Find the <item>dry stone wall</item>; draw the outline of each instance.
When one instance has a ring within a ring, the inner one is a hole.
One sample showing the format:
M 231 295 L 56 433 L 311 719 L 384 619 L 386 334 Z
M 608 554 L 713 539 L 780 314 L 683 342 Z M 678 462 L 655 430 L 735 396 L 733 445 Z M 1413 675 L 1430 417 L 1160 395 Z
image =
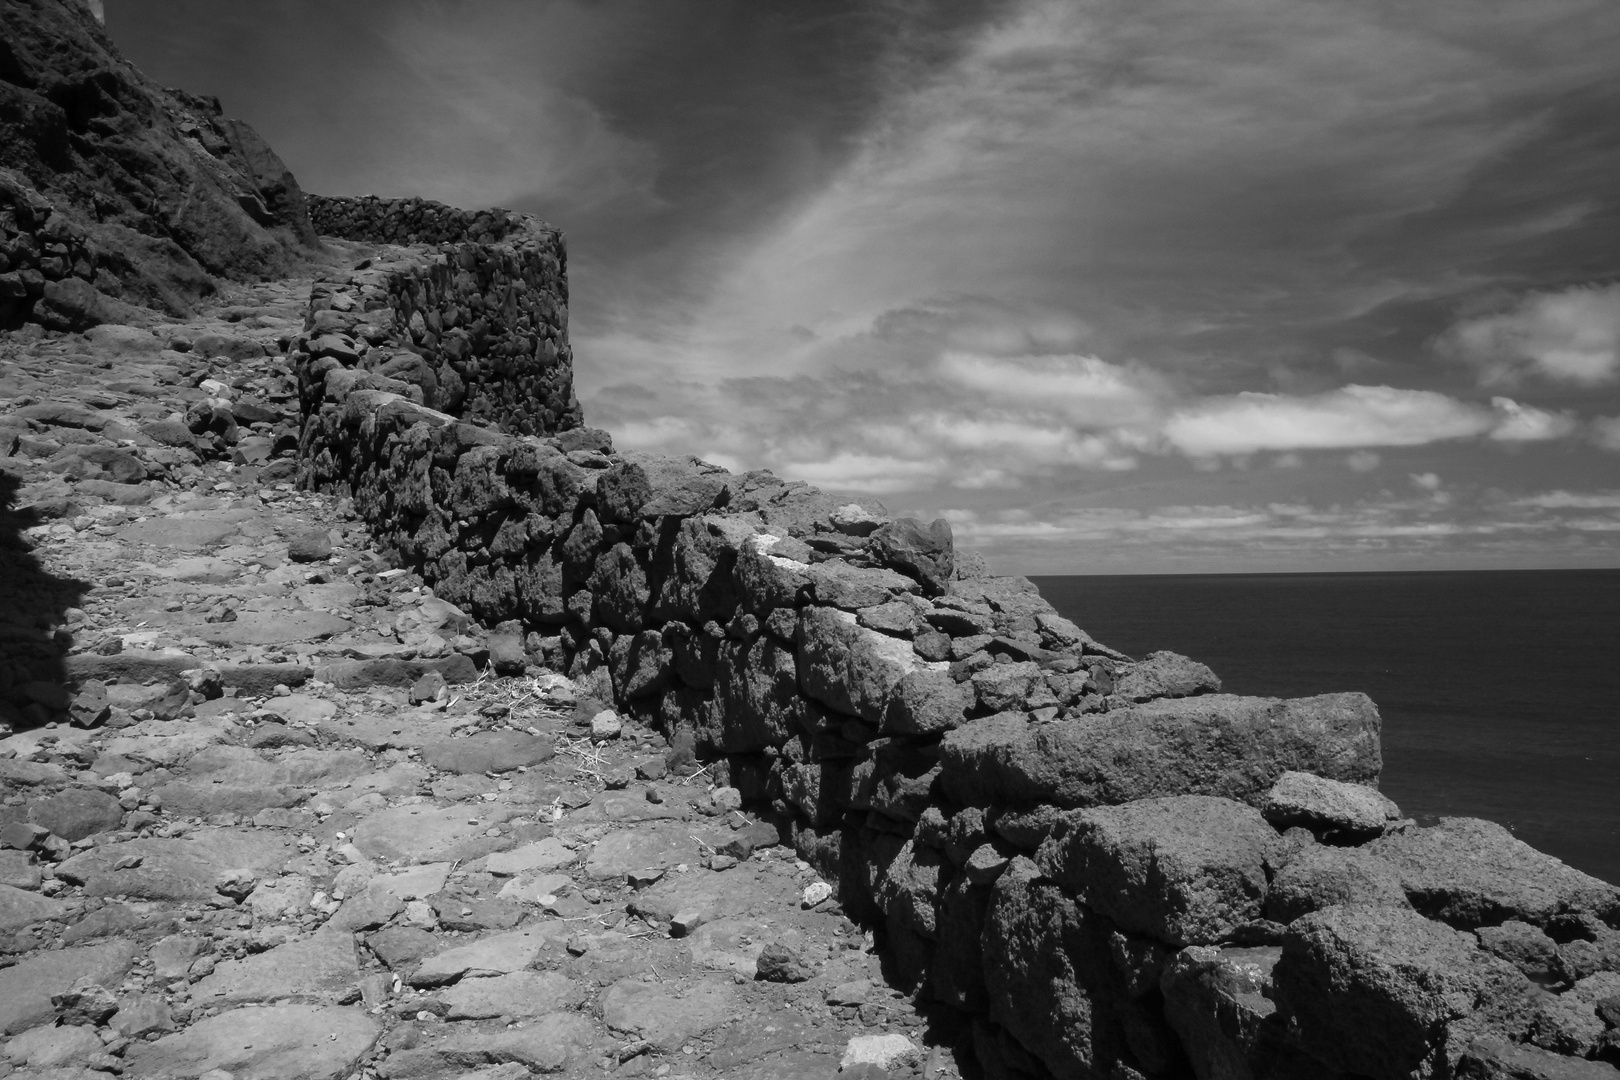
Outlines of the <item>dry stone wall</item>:
M 0 168 L 0 329 L 14 328 L 27 321 L 41 322 L 51 330 L 79 330 L 98 321 L 101 300 L 93 285 L 97 268 L 97 255 L 84 230 L 16 174 Z
M 1167 652 L 1132 661 L 1054 611 L 1026 579 L 990 575 L 980 559 L 954 552 L 948 525 L 891 518 L 879 505 L 849 504 L 762 471 L 736 475 L 697 460 L 615 453 L 606 433 L 582 427 L 529 435 L 474 422 L 412 385 L 315 343 L 333 313 L 399 313 L 391 291 L 407 272 L 381 265 L 315 287 L 300 365 L 305 482 L 351 495 L 356 511 L 445 597 L 497 630 L 491 654 L 507 663 L 541 660 L 670 737 L 674 767 L 698 764 L 776 820 L 780 835 L 836 886 L 846 912 L 875 926 L 891 977 L 968 1022 L 989 1077 L 1292 1077 L 1613 1076 L 1620 990 L 1620 891 L 1535 851 L 1492 823 L 1455 819 L 1420 828 L 1378 792 L 1380 718 L 1371 700 L 1352 692 L 1281 701 L 1224 694 L 1209 668 Z
M 566 250 L 560 232 L 529 217 L 495 210 L 474 214 L 423 201 L 317 197 L 311 199 L 312 218 L 324 234 L 394 245 L 437 244 L 436 249 L 412 248 L 362 263 L 356 270 L 330 276 L 315 283 L 307 331 L 294 346 L 295 365 L 304 373 L 307 412 L 324 392 L 322 379 L 337 369 L 334 385 L 385 387 L 436 409 L 520 434 L 550 433 L 579 426 L 581 413 L 572 385 L 572 359 L 567 336 Z

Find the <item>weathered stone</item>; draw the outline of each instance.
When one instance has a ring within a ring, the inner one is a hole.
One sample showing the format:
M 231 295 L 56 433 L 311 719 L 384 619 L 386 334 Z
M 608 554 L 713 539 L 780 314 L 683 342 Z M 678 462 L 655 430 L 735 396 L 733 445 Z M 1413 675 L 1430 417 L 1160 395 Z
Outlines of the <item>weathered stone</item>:
M 808 607 L 802 612 L 798 631 L 797 674 L 799 686 L 806 695 L 843 714 L 858 717 L 873 725 L 881 724 L 891 690 L 909 672 L 917 668 L 919 661 L 909 642 L 859 627 L 855 615 L 832 608 Z
M 915 592 L 918 586 L 912 579 L 894 571 L 879 568 L 855 567 L 839 558 L 812 565 L 807 573 L 816 601 L 821 604 L 852 612 L 888 604 L 896 595 Z
M 560 1073 L 585 1058 L 593 1056 L 601 1040 L 589 1018 L 579 1013 L 557 1012 L 540 1017 L 520 1027 L 494 1031 L 473 1029 L 453 1031 L 448 1037 L 434 1044 L 431 1055 L 437 1060 L 466 1068 L 482 1065 L 513 1063 L 524 1069 L 521 1074 L 503 1073 L 498 1069 L 468 1074 L 502 1080 L 521 1075 Z
M 136 944 L 125 940 L 114 940 L 97 945 L 46 952 L 0 969 L 0 1033 L 13 1034 L 54 1018 L 53 996 L 68 991 L 83 978 L 110 987 L 123 978 L 138 951 Z
M 1178 1035 L 1196 1076 L 1204 1080 L 1219 1078 L 1304 1077 L 1325 1075 L 1326 1069 L 1287 1043 L 1285 1022 L 1273 1000 L 1272 971 L 1281 955 L 1280 946 L 1215 948 L 1194 945 L 1169 957 L 1160 981 L 1166 1019 Z
M 1261 808 L 1267 820 L 1280 830 L 1300 825 L 1326 837 L 1359 840 L 1379 836 L 1388 823 L 1400 816 L 1399 807 L 1372 787 L 1357 784 L 1349 784 L 1302 772 L 1285 772 L 1266 795 Z
M 942 784 L 949 795 L 965 805 L 1053 803 L 1065 807 L 1110 804 L 1174 794 L 1214 795 L 1257 802 L 1283 772 L 1294 769 L 1354 783 L 1375 781 L 1381 766 L 1378 712 L 1365 695 L 1351 693 L 1287 700 L 1214 695 L 1162 700 L 1057 724 L 1031 725 L 1021 713 L 1005 713 L 974 720 L 947 734 L 942 744 Z
M 1510 965 L 1475 947 L 1474 939 L 1404 908 L 1349 906 L 1328 909 L 1305 916 L 1291 925 L 1273 975 L 1278 1004 L 1294 1018 L 1302 1048 L 1332 1068 L 1381 1080 L 1449 1075 L 1470 1039 L 1482 1035 L 1522 1036 L 1528 1027 L 1533 990 L 1525 977 Z
M 714 728 L 706 734 L 715 748 L 727 753 L 744 753 L 782 744 L 796 730 L 795 719 L 799 705 L 798 668 L 793 650 L 767 635 L 761 635 L 749 643 L 727 641 L 720 646 L 716 667 L 714 705 L 711 716 Z
M 64 901 L 47 897 L 8 885 L 0 885 L 0 932 L 14 931 L 33 923 L 53 919 L 64 918 L 73 909 Z
M 1106 1075 L 1119 1053 L 1124 1038 L 1109 1016 L 1109 1002 L 1117 988 L 1110 984 L 1111 967 L 1104 933 L 1095 916 L 1042 877 L 1038 868 L 1026 858 L 1015 858 L 994 888 L 983 930 L 983 954 L 996 960 L 984 966 L 990 1018 L 1007 1030 L 1056 1076 Z
M 551 759 L 555 754 L 554 744 L 550 738 L 511 731 L 491 731 L 477 733 L 464 738 L 449 738 L 430 742 L 422 747 L 422 759 L 424 763 L 440 770 L 461 775 L 475 775 L 493 772 L 505 772 L 542 763 Z
M 451 1020 L 486 1019 L 500 1016 L 533 1017 L 578 1007 L 584 1000 L 584 992 L 580 986 L 562 974 L 554 972 L 518 971 L 496 976 L 481 978 L 466 978 L 438 995 L 450 1008 L 446 1018 Z
M 1255 809 L 1233 801 L 1206 796 L 1191 795 L 1145 800 L 1120 806 L 1074 811 L 1067 815 L 1037 853 L 1036 863 L 1061 886 L 1127 930 L 1144 933 L 1176 945 L 1209 944 L 1220 941 L 1236 927 L 1260 916 L 1266 888 L 1266 864 L 1281 848 L 1276 834 Z
M 1518 840 L 1500 825 L 1475 818 L 1444 818 L 1438 826 L 1407 831 L 1378 839 L 1367 847 L 1394 867 L 1412 904 L 1418 911 L 1466 930 L 1514 919 L 1540 926 L 1562 915 L 1592 915 L 1612 925 L 1620 923 L 1620 888 L 1576 870 Z
M 1125 666 L 1115 680 L 1113 696 L 1124 701 L 1138 703 L 1160 698 L 1177 698 L 1206 693 L 1218 693 L 1221 688 L 1220 680 L 1208 666 L 1172 652 L 1162 651 L 1150 654 L 1145 660 Z
M 603 1022 L 612 1029 L 637 1036 L 665 1051 L 676 1050 L 689 1039 L 716 1026 L 735 1013 L 735 993 L 729 985 L 702 980 L 679 996 L 656 984 L 631 978 L 617 981 L 603 993 L 600 1006 Z
M 469 944 L 445 950 L 427 957 L 409 978 L 414 986 L 439 986 L 467 977 L 488 977 L 522 971 L 530 966 L 549 938 L 542 927 L 510 931 L 482 938 Z
M 284 944 L 262 953 L 218 964 L 213 973 L 198 982 L 192 992 L 196 1000 L 215 1004 L 285 1000 L 328 1001 L 338 999 L 351 990 L 360 976 L 352 934 L 340 927 L 329 926 L 309 938 Z
M 1550 1052 L 1533 1046 L 1517 1045 L 1500 1038 L 1481 1038 L 1469 1045 L 1458 1063 L 1454 1074 L 1457 1080 L 1620 1080 L 1620 1070 L 1605 1062 L 1589 1061 Z
M 207 1018 L 185 1030 L 150 1042 L 134 1043 L 126 1053 L 126 1076 L 143 1080 L 188 1080 L 222 1073 L 247 1080 L 332 1080 L 349 1074 L 382 1033 L 379 1026 L 358 1009 L 296 1004 L 234 1010 Z
M 1391 866 L 1374 853 L 1361 849 L 1314 845 L 1287 863 L 1274 877 L 1266 898 L 1265 913 L 1267 918 L 1285 924 L 1311 912 L 1342 904 L 1409 906 L 1400 879 Z
M 917 519 L 901 518 L 880 527 L 871 534 L 869 551 L 880 562 L 917 580 L 927 595 L 940 595 L 949 591 L 954 565 L 953 537 L 949 523 L 944 519 L 937 519 L 926 525 Z
M 9 1065 L 27 1068 L 35 1076 L 43 1075 L 60 1076 L 58 1069 L 66 1071 L 69 1066 L 83 1063 L 93 1055 L 99 1055 L 103 1047 L 92 1026 L 87 1025 L 68 1024 L 57 1027 L 38 1027 L 14 1037 L 6 1043 L 5 1052 L 10 1061 Z M 74 1069 L 67 1075 L 95 1077 L 96 1073 Z
M 1038 664 L 1027 661 L 993 665 L 972 675 L 971 680 L 979 708 L 986 712 L 999 712 L 1024 708 L 1026 699 L 1037 685 L 1045 686 L 1043 674 Z
M 1553 940 L 1538 927 L 1516 920 L 1510 920 L 1498 926 L 1479 927 L 1475 932 L 1483 949 L 1512 964 L 1533 981 L 1545 985 L 1556 979 L 1558 950 Z

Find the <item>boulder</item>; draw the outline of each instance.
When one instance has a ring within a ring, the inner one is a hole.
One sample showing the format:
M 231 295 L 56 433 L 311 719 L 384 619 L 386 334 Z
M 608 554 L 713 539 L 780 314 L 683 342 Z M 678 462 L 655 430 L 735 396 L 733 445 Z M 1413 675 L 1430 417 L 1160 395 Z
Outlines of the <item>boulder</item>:
M 880 729 L 884 734 L 903 735 L 927 735 L 952 730 L 966 722 L 966 713 L 975 703 L 973 684 L 958 683 L 942 665 L 918 667 L 904 675 L 895 685 L 885 709 Z
M 1400 907 L 1409 906 L 1400 879 L 1393 867 L 1373 853 L 1362 849 L 1312 845 L 1287 863 L 1273 878 L 1266 900 L 1265 911 L 1267 919 L 1286 924 L 1311 912 L 1343 904 L 1382 905 Z
M 802 610 L 797 631 L 797 674 L 799 688 L 808 696 L 845 715 L 856 716 L 874 725 L 881 724 L 891 691 L 905 675 L 921 664 L 909 642 L 858 626 L 855 614 L 832 608 L 815 606 Z
M 1399 818 L 1400 812 L 1395 803 L 1370 786 L 1346 783 L 1304 772 L 1290 771 L 1281 775 L 1264 798 L 1261 808 L 1267 820 L 1280 830 L 1302 825 L 1325 839 L 1340 839 L 1356 842 L 1380 836 L 1389 822 Z
M 1173 652 L 1161 651 L 1149 655 L 1145 660 L 1123 667 L 1116 678 L 1112 695 L 1125 702 L 1139 703 L 1159 698 L 1178 698 L 1204 693 L 1218 693 L 1222 687 L 1219 678 L 1205 665 Z
M 976 719 L 947 734 L 942 744 L 942 783 L 948 795 L 965 805 L 1052 803 L 1064 807 L 1104 805 L 1175 794 L 1203 794 L 1257 803 L 1286 770 L 1306 771 L 1352 783 L 1374 782 L 1381 768 L 1380 719 L 1374 704 L 1362 693 L 1344 693 L 1289 700 L 1216 695 L 1169 699 L 1052 724 L 1030 724 L 1022 713 L 1012 712 Z
M 381 1027 L 358 1008 L 291 1004 L 260 1008 L 231 1010 L 206 1018 L 188 1028 L 152 1042 L 135 1042 L 126 1050 L 124 1075 L 138 1080 L 227 1075 L 273 1080 L 332 1080 L 349 1074 L 381 1035 Z
M 927 595 L 941 595 L 949 591 L 954 567 L 954 551 L 952 531 L 948 521 L 942 518 L 927 524 L 913 518 L 899 518 L 878 528 L 870 534 L 870 554 L 879 562 L 918 581 Z
M 1475 939 L 1403 907 L 1339 906 L 1307 915 L 1290 925 L 1274 975 L 1278 1005 L 1294 1019 L 1302 1048 L 1331 1068 L 1380 1080 L 1404 1080 L 1411 1076 L 1448 1076 L 1467 1045 L 1475 1036 L 1523 1037 L 1529 1027 L 1534 990 L 1516 968 L 1476 947 Z
M 1281 850 L 1280 840 L 1256 810 L 1239 802 L 1207 796 L 1190 795 L 1144 800 L 1120 806 L 1073 811 L 1063 817 L 1037 854 L 1035 863 L 1063 888 L 1126 930 L 1146 934 L 1174 945 L 1213 944 L 1261 914 L 1267 882 L 1266 866 Z
M 1290 1045 L 1286 1038 L 1286 1024 L 1273 999 L 1272 972 L 1283 951 L 1277 946 L 1245 947 L 1191 946 L 1169 957 L 1158 984 L 1163 995 L 1165 1018 L 1176 1033 L 1199 1080 L 1271 1077 L 1321 1077 L 1328 1071 Z
M 1461 1057 L 1454 1075 L 1459 1080 L 1620 1080 L 1620 1070 L 1605 1062 L 1591 1061 L 1565 1056 L 1532 1046 L 1514 1044 L 1502 1039 L 1482 1038 L 1472 1043 Z
M 1445 818 L 1435 827 L 1410 830 L 1376 840 L 1367 847 L 1394 867 L 1411 902 L 1418 911 L 1465 930 L 1515 919 L 1542 927 L 1555 917 L 1589 915 L 1612 925 L 1620 924 L 1620 888 L 1574 869 L 1518 840 L 1499 824 L 1473 818 Z

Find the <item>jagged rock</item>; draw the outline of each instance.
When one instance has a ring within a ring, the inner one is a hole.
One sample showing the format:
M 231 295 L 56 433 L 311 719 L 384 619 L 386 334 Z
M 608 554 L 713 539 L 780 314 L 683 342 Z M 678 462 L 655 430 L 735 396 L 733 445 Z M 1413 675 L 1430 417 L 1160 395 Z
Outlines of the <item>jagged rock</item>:
M 1523 1037 L 1529 1026 L 1534 989 L 1515 967 L 1477 948 L 1473 938 L 1405 908 L 1343 906 L 1308 914 L 1291 925 L 1273 975 L 1279 1004 L 1296 1020 L 1303 1049 L 1332 1068 L 1383 1080 L 1419 1075 L 1447 1075 L 1472 1037 Z
M 1166 1019 L 1179 1037 L 1196 1076 L 1204 1080 L 1219 1078 L 1328 1076 L 1328 1070 L 1289 1044 L 1284 1017 L 1277 1012 L 1271 974 L 1281 955 L 1281 947 L 1223 947 L 1193 946 L 1177 952 L 1166 961 L 1160 984 L 1164 998 Z
M 1074 811 L 1064 817 L 1037 854 L 1036 862 L 1054 881 L 1126 930 L 1147 934 L 1174 945 L 1210 944 L 1221 940 L 1238 926 L 1260 916 L 1267 883 L 1266 864 L 1281 848 L 1276 834 L 1254 808 L 1225 799 L 1192 795 L 1139 801 L 1121 806 Z
M 1516 839 L 1502 826 L 1476 818 L 1445 818 L 1437 826 L 1407 831 L 1378 839 L 1367 847 L 1394 867 L 1414 908 L 1464 930 L 1514 919 L 1543 927 L 1556 916 L 1587 914 L 1613 925 L 1620 922 L 1620 888 L 1582 873 Z
M 1352 783 L 1375 780 L 1381 767 L 1378 712 L 1366 695 L 1349 693 L 1288 700 L 1212 695 L 1162 700 L 1057 724 L 1033 725 L 1021 713 L 1004 713 L 974 720 L 946 734 L 941 747 L 942 783 L 947 793 L 964 805 L 1053 803 L 1068 808 L 1187 793 L 1257 801 L 1285 770 L 1309 771 Z
M 53 996 L 68 991 L 85 978 L 106 987 L 122 979 L 139 950 L 135 943 L 127 940 L 114 940 L 97 945 L 53 951 L 26 958 L 11 966 L 0 970 L 0 1033 L 15 1034 L 55 1017 Z

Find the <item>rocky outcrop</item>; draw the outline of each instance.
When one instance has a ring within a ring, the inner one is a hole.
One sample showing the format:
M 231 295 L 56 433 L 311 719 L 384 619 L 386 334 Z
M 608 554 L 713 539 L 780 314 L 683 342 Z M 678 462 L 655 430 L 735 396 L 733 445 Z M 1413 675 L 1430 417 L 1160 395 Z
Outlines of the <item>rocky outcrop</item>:
M 374 266 L 316 287 L 296 360 L 304 408 L 303 480 L 347 497 L 392 554 L 485 624 L 508 626 L 509 643 L 670 740 L 669 768 L 704 769 L 775 826 L 836 889 L 845 911 L 875 926 L 892 981 L 968 1015 L 979 1061 L 990 1077 L 1436 1077 L 1515 1074 L 1523 1061 L 1609 1069 L 1591 1057 L 1615 1052 L 1590 979 L 1620 975 L 1618 890 L 1533 851 L 1488 823 L 1452 821 L 1421 829 L 1375 790 L 1381 766 L 1379 712 L 1361 693 L 1281 700 L 1225 695 L 1208 667 L 1166 652 L 1136 662 L 1098 643 L 1048 605 L 1027 580 L 990 575 L 981 560 L 952 550 L 948 524 L 895 519 L 878 503 L 849 504 L 762 471 L 737 475 L 699 460 L 614 452 L 609 437 L 557 412 L 543 382 L 529 383 L 528 426 L 475 422 L 491 411 L 371 356 L 399 346 L 406 313 L 393 298 L 424 271 L 418 262 Z M 344 210 L 358 231 L 380 222 L 395 239 L 469 221 L 487 232 L 504 219 L 365 204 Z M 468 250 L 442 247 L 431 272 L 448 282 Z M 496 340 L 521 304 L 480 309 Z M 505 259 L 511 235 L 479 249 Z
M 216 278 L 250 280 L 284 276 L 316 240 L 298 184 L 281 160 L 247 124 L 224 116 L 220 102 L 158 87 L 127 62 L 85 5 L 77 0 L 3 0 L 0 4 L 0 328 L 32 321 L 57 329 L 80 329 L 117 315 L 116 299 L 180 314 L 217 289 Z

